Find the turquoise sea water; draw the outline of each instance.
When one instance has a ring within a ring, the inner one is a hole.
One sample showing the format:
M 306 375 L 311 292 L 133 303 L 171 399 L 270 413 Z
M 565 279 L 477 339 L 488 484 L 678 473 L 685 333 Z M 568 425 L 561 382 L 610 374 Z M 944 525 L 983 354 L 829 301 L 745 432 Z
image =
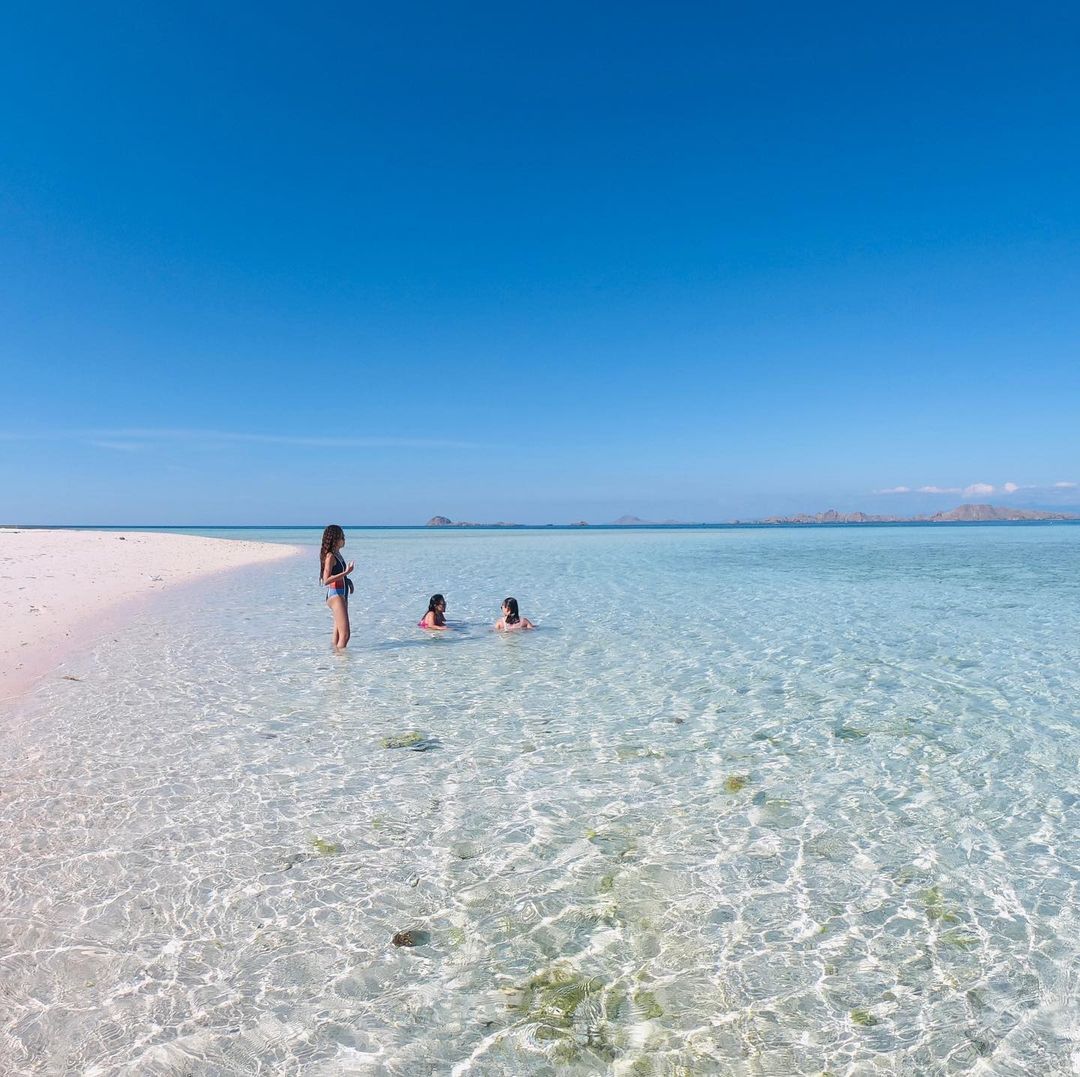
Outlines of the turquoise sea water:
M 346 553 L 358 561 L 350 652 L 333 655 L 314 555 L 214 579 L 147 610 L 47 681 L 3 726 L 0 783 L 0 1072 L 106 1074 L 1066 1074 L 1080 1072 L 1080 780 L 1080 526 L 672 531 L 353 532 Z M 456 633 L 431 639 L 413 628 L 433 590 L 445 592 Z M 541 628 L 505 639 L 488 630 L 508 593 Z M 384 740 L 413 732 L 422 750 L 383 747 Z M 318 534 L 277 532 L 262 537 L 316 543 Z M 419 945 L 395 948 L 392 935 L 412 929 Z

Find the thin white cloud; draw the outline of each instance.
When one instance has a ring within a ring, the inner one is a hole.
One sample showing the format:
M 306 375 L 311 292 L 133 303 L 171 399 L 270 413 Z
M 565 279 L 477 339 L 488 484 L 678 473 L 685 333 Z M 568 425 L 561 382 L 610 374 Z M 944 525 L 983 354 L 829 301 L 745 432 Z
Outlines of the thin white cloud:
M 996 494 L 1006 496 L 1021 493 L 1029 497 L 1038 492 L 1072 490 L 1080 488 L 1080 483 L 1072 482 L 1057 482 L 1050 486 L 1024 485 L 1009 481 L 997 486 L 991 483 L 975 482 L 963 487 L 953 486 L 924 485 L 913 489 L 904 485 L 872 491 L 877 495 L 898 495 L 913 494 L 961 496 L 966 499 L 985 497 Z
M 93 447 L 112 451 L 125 452 L 137 452 L 143 450 L 145 445 L 133 442 L 126 442 L 106 440 L 91 440 L 86 443 Z
M 134 428 L 92 432 L 97 436 L 112 438 L 140 438 L 164 441 L 177 441 L 207 443 L 240 443 L 267 444 L 319 448 L 476 448 L 474 443 L 452 439 L 386 436 L 336 437 L 242 432 L 200 429 L 146 429 Z
M 104 447 L 118 448 L 131 442 L 180 442 L 191 444 L 219 445 L 225 443 L 244 443 L 316 448 L 364 449 L 369 448 L 453 448 L 468 449 L 481 447 L 478 443 L 455 439 L 390 436 L 335 437 L 176 428 L 123 428 L 113 429 L 71 430 L 26 432 L 0 431 L 0 441 L 83 440 Z

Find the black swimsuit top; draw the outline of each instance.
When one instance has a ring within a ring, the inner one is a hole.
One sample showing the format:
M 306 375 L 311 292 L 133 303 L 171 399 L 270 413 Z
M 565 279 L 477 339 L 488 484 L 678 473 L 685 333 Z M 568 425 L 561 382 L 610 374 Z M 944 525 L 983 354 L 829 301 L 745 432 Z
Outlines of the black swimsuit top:
M 333 571 L 329 575 L 335 575 L 344 571 L 346 567 L 346 563 L 336 551 L 333 555 L 334 559 Z M 342 579 L 332 584 L 326 584 L 326 586 L 334 588 L 346 588 L 346 580 Z

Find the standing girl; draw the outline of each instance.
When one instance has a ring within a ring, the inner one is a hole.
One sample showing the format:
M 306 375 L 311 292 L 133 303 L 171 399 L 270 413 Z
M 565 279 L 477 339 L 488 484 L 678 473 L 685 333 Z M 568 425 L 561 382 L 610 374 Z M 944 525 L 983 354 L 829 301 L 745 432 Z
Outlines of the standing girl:
M 339 552 L 345 543 L 345 535 L 340 525 L 329 525 L 324 529 L 320 553 L 320 580 L 327 587 L 326 602 L 332 613 L 334 621 L 332 644 L 337 650 L 347 647 L 351 634 L 348 610 L 348 595 L 353 591 L 353 582 L 348 578 L 354 569 L 354 562 L 345 563 Z

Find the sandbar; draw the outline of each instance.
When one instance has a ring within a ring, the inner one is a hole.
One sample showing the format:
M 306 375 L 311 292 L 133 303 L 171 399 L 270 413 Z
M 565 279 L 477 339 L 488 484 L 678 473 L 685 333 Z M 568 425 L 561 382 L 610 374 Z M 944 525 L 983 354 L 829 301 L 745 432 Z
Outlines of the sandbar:
M 0 528 L 0 707 L 12 703 L 68 655 L 90 646 L 127 607 L 134 608 L 140 600 L 215 573 L 296 556 L 303 548 L 291 545 L 150 532 L 53 530 Z

